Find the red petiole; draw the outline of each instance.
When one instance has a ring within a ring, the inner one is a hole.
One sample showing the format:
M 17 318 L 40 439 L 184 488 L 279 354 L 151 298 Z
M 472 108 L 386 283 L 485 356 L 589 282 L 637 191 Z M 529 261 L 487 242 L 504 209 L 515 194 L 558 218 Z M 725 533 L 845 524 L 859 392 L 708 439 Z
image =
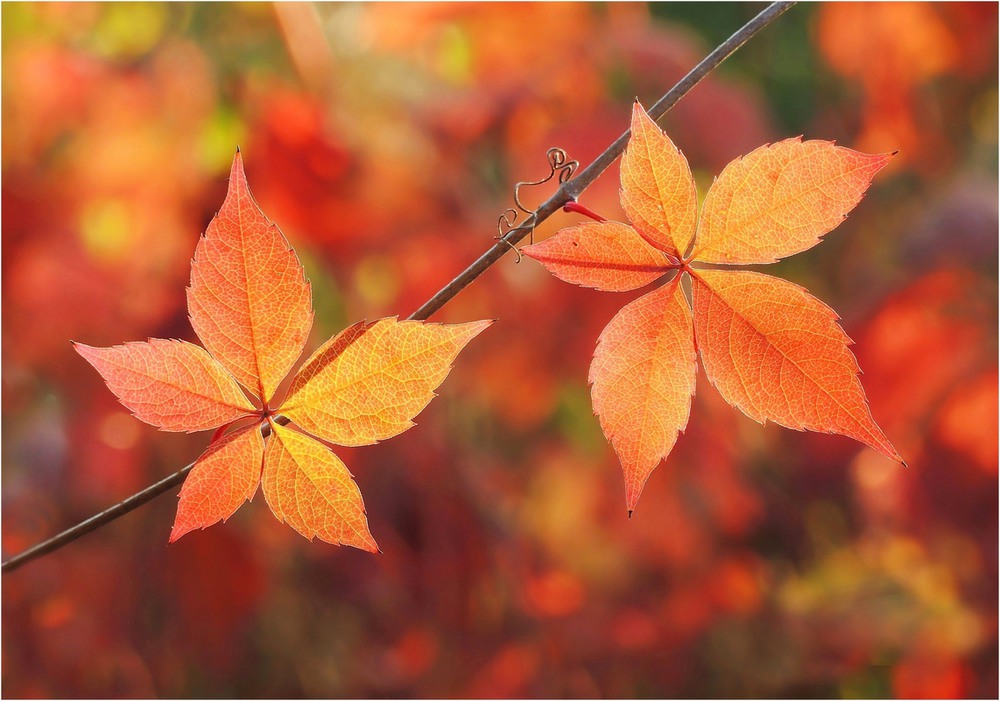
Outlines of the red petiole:
M 577 213 L 585 216 L 598 222 L 603 222 L 607 220 L 605 218 L 597 214 L 588 208 L 574 200 L 571 200 L 563 205 L 563 211 L 570 213 Z

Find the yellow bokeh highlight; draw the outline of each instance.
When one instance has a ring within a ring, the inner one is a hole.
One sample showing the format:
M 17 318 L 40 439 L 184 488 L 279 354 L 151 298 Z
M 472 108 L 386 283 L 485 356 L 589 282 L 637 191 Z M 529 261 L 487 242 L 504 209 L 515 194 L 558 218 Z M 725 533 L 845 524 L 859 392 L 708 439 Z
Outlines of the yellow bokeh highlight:
M 119 200 L 100 200 L 88 203 L 81 214 L 79 234 L 82 243 L 88 255 L 94 260 L 103 264 L 113 264 L 121 261 L 128 253 L 134 240 L 135 224 L 131 213 L 125 203 Z
M 387 307 L 395 300 L 399 290 L 398 275 L 390 260 L 383 256 L 372 255 L 362 259 L 355 270 L 354 279 L 355 288 L 364 301 L 373 308 L 380 309 Z
M 105 13 L 92 34 L 93 47 L 98 53 L 111 57 L 137 57 L 149 52 L 163 36 L 168 17 L 167 5 L 160 3 L 116 3 L 108 5 Z

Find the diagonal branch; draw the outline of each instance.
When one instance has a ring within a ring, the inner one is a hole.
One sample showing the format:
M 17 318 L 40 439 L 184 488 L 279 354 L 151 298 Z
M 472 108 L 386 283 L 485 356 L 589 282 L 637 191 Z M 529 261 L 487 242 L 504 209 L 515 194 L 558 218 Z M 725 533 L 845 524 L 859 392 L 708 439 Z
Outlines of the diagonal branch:
M 508 252 L 537 226 L 568 203 L 574 200 L 624 152 L 630 133 L 626 131 L 600 155 L 574 177 L 561 185 L 554 194 L 535 209 L 524 222 L 509 231 L 479 258 L 407 318 L 425 321 Z M 10 572 L 128 513 L 181 483 L 193 467 L 192 463 L 102 512 L 15 556 L 2 563 L 2 573 Z M 753 18 L 707 56 L 647 111 L 654 120 L 659 119 L 707 75 L 757 33 L 790 8 L 795 2 L 774 2 Z
M 425 320 L 438 310 L 529 234 L 534 228 L 568 203 L 574 200 L 624 152 L 631 130 L 627 130 L 601 154 L 574 177 L 561 185 L 553 195 L 539 206 L 526 220 L 503 236 L 497 243 L 411 315 L 410 319 Z M 754 35 L 773 21 L 795 4 L 794 2 L 774 2 L 753 18 L 707 56 L 648 110 L 648 114 L 655 120 L 659 119 L 706 76 Z

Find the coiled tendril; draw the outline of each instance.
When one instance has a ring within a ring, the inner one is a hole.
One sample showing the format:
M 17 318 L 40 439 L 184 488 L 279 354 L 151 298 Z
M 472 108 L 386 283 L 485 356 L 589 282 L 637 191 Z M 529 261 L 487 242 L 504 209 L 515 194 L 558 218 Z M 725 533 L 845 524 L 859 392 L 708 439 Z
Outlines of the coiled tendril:
M 560 185 L 568 181 L 572 176 L 579 164 L 577 160 L 569 160 L 564 148 L 554 147 L 547 150 L 546 156 L 550 169 L 548 175 L 537 181 L 521 181 L 515 184 L 514 188 L 513 197 L 516 208 L 512 207 L 505 210 L 498 219 L 497 228 L 498 234 L 496 238 L 505 243 L 514 251 L 517 256 L 516 264 L 520 262 L 522 256 L 515 246 L 506 238 L 511 232 L 525 227 L 529 227 L 529 243 L 533 243 L 534 224 L 533 219 L 534 211 L 525 207 L 520 198 L 520 191 L 522 187 L 542 185 L 556 177 Z M 517 222 L 523 212 L 528 218 L 519 225 Z

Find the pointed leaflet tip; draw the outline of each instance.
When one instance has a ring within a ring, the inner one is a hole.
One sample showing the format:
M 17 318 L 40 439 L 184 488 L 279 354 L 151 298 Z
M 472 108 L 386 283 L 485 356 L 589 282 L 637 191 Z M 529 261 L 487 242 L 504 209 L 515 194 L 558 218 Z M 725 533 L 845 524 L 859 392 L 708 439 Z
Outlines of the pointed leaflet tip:
M 691 313 L 679 283 L 679 276 L 670 282 L 627 305 L 614 317 L 601 334 L 590 370 L 593 406 L 605 435 L 611 443 L 621 463 L 625 480 L 627 509 L 633 510 L 649 475 L 671 451 L 679 431 L 686 426 L 695 389 L 696 361 Z
M 285 522 L 309 540 L 316 537 L 328 543 L 348 545 L 371 552 L 378 552 L 379 548 L 370 533 L 360 490 L 343 462 L 329 449 L 314 439 L 289 427 L 271 421 L 272 435 L 264 451 L 263 488 L 265 499 L 278 521 Z
M 260 483 L 264 451 L 264 441 L 257 423 L 226 435 L 210 445 L 198 459 L 181 488 L 177 512 L 169 541 L 173 542 L 192 530 L 203 529 L 220 521 L 228 520 L 242 504 L 252 499 Z
M 657 249 L 675 257 L 683 257 L 694 238 L 697 215 L 697 198 L 695 184 L 686 159 L 669 138 L 648 115 L 640 104 L 636 103 L 633 108 L 630 139 L 620 162 L 621 203 L 631 223 L 642 237 Z
M 80 343 L 73 343 L 73 349 L 95 368 L 121 403 L 139 419 L 164 430 L 192 432 L 214 428 L 256 411 L 225 369 L 201 347 L 179 340 L 151 339 L 146 342 L 131 342 L 107 348 L 96 348 Z
M 818 245 L 823 236 L 838 226 L 846 215 L 860 202 L 876 173 L 887 165 L 891 156 L 865 154 L 824 141 L 792 138 L 761 147 L 729 163 L 710 188 L 703 205 L 693 259 L 703 262 L 725 264 L 751 264 L 770 263 Z
M 270 222 L 254 201 L 244 173 L 241 155 L 237 153 L 233 160 L 228 192 L 221 208 L 198 243 L 192 265 L 190 286 L 187 291 L 189 313 L 193 327 L 205 346 L 233 375 L 244 387 L 258 395 L 264 404 L 269 403 L 275 390 L 301 354 L 311 329 L 313 316 L 310 287 L 298 258 L 278 228 Z
M 841 434 L 868 445 L 892 460 L 899 460 L 898 453 L 872 418 L 858 374 L 858 364 L 848 347 L 849 339 L 836 321 L 836 313 L 802 288 L 787 281 L 755 272 L 698 269 L 693 275 L 694 327 L 706 375 L 728 403 L 762 424 L 766 419 L 792 429 Z

